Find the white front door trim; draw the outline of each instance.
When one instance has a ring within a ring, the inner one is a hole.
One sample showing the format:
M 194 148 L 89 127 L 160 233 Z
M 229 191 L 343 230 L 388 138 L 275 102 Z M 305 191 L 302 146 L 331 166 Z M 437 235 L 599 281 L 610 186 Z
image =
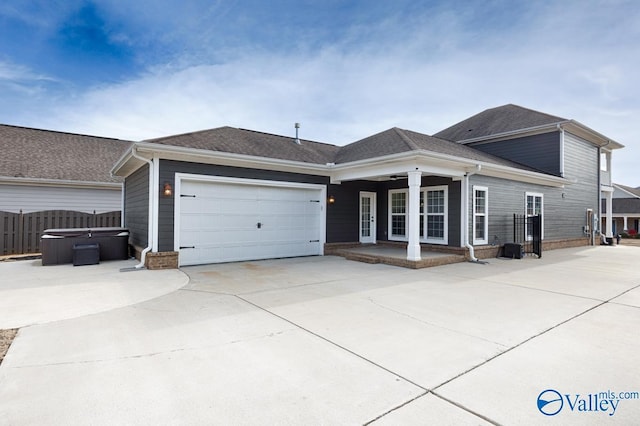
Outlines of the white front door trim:
M 377 240 L 375 218 L 377 209 L 376 202 L 376 192 L 370 192 L 360 191 L 359 226 L 359 242 L 363 244 L 375 244 Z M 368 211 L 364 208 L 363 203 L 364 198 L 369 200 Z M 364 227 L 368 224 L 368 228 Z

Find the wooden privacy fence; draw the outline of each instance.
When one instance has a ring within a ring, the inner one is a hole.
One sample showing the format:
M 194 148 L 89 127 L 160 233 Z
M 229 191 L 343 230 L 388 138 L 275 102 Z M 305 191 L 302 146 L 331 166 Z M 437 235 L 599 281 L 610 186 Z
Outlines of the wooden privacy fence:
M 17 254 L 40 253 L 40 238 L 44 230 L 58 228 L 82 228 L 105 227 L 119 227 L 121 223 L 121 211 L 114 211 L 100 214 L 61 210 L 51 210 L 29 213 L 12 213 L 0 211 L 0 256 Z

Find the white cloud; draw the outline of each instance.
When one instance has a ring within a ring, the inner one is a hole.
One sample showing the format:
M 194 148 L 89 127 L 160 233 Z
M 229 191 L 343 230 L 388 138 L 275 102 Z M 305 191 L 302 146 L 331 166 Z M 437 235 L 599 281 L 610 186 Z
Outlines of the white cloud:
M 512 103 L 577 120 L 628 146 L 614 157 L 614 177 L 622 183 L 637 186 L 640 182 L 635 170 L 640 151 L 633 127 L 640 113 L 640 94 L 634 78 L 640 66 L 640 37 L 635 26 L 638 11 L 617 11 L 618 22 L 610 27 L 612 17 L 600 19 L 602 7 L 563 8 L 547 6 L 529 11 L 509 28 L 478 31 L 465 27 L 470 14 L 458 14 L 445 10 L 430 16 L 418 16 L 406 22 L 397 22 L 390 18 L 374 28 L 354 27 L 343 40 L 317 50 L 302 48 L 293 53 L 255 51 L 252 47 L 234 52 L 233 58 L 221 64 L 185 63 L 184 58 L 194 61 L 191 51 L 182 58 L 172 58 L 180 67 L 159 65 L 135 80 L 89 90 L 78 97 L 52 104 L 44 120 L 40 116 L 36 126 L 138 140 L 226 125 L 249 128 L 281 134 L 293 134 L 293 122 L 302 122 L 301 137 L 340 144 L 348 143 L 395 125 L 430 134 L 487 108 Z
M 0 81 L 11 81 L 15 82 L 32 81 L 53 81 L 53 79 L 44 75 L 36 73 L 27 67 L 23 65 L 14 64 L 7 61 L 0 61 Z

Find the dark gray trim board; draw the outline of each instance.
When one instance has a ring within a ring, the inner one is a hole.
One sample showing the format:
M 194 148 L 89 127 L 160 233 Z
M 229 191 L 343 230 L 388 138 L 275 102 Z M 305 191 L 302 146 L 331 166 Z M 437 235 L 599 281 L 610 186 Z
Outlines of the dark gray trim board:
M 551 174 L 556 176 L 560 176 L 561 169 L 560 164 L 560 131 L 553 132 L 493 142 L 468 144 L 472 147 L 478 150 L 528 166 L 540 171 Z

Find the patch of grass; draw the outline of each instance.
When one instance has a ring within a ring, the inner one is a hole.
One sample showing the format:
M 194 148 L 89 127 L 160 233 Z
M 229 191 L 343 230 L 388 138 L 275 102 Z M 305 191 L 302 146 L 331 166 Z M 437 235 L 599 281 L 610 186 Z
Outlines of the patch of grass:
M 18 329 L 0 329 L 0 364 L 1 364 L 8 350 L 16 335 L 17 335 Z

